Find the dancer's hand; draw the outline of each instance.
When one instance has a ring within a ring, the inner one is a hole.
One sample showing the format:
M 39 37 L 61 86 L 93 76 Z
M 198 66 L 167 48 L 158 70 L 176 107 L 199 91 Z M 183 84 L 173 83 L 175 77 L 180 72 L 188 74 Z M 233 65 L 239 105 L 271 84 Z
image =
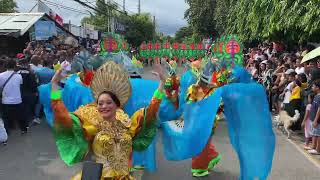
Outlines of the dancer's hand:
M 160 83 L 158 89 L 158 90 L 162 91 L 164 90 L 164 86 L 166 79 L 162 66 L 160 64 L 156 64 L 155 67 L 154 71 L 151 73 L 153 74 L 157 76 L 158 76 L 159 80 L 160 78 Z
M 58 90 L 59 83 L 64 77 L 62 74 L 62 70 L 60 69 L 61 70 L 57 70 L 51 81 L 52 85 L 52 90 L 56 91 L 57 90 Z
M 161 65 L 160 64 L 156 64 L 153 72 L 151 73 L 153 74 L 157 76 L 158 76 L 159 80 L 163 83 L 164 83 L 166 79 L 164 71 Z

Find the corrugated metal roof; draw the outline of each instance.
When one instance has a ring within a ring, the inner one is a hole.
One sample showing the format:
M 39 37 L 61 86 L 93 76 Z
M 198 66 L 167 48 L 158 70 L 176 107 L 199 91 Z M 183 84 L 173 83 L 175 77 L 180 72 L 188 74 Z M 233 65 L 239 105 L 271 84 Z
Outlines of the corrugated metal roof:
M 18 30 L 20 36 L 21 36 L 29 30 L 29 28 L 41 18 L 46 14 L 44 13 L 0 13 L 0 32 L 8 32 L 12 31 L 13 32 L 17 32 Z

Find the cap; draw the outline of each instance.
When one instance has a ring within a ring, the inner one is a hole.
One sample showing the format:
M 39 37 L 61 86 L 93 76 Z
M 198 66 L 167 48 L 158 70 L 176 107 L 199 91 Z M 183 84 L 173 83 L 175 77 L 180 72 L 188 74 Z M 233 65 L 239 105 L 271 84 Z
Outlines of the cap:
M 20 60 L 25 58 L 25 55 L 22 53 L 18 53 L 16 56 L 16 58 Z

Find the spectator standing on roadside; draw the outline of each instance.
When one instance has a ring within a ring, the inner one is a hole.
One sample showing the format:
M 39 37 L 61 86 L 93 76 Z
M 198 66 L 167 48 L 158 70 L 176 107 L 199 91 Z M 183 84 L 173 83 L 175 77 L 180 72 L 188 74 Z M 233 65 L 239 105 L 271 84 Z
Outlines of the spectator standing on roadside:
M 311 154 L 319 155 L 320 153 L 320 80 L 318 80 L 313 83 L 312 88 L 313 92 L 316 94 L 312 103 L 310 113 L 310 120 L 312 121 L 311 126 L 312 141 L 312 145 L 310 150 L 307 151 Z
M 27 123 L 30 124 L 34 117 L 34 112 L 38 94 L 37 93 L 37 85 L 38 83 L 36 77 L 34 73 L 30 68 L 29 63 L 27 58 L 26 58 L 24 59 L 19 60 L 19 72 L 18 72 L 22 77 L 24 83 L 23 84 L 21 88 L 22 99 L 23 105 L 23 111 L 24 117 Z
M 27 131 L 27 124 L 24 118 L 21 113 L 17 113 L 17 112 L 21 112 L 23 111 L 21 94 L 20 87 L 23 83 L 23 80 L 21 75 L 15 72 L 16 65 L 16 61 L 12 59 L 8 59 L 6 63 L 7 71 L 4 72 L 0 74 L 0 85 L 3 89 L 2 94 L 2 100 L 3 116 L 4 126 L 9 136 L 10 132 L 10 128 L 11 128 L 13 124 L 13 120 L 18 120 L 19 125 L 21 132 L 21 134 L 25 134 Z

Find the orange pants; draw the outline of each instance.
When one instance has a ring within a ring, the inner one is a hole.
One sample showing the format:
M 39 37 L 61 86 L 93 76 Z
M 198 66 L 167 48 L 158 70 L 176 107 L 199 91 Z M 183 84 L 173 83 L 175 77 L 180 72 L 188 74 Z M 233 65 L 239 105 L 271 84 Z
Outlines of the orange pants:
M 219 154 L 220 153 L 216 152 L 214 144 L 212 142 L 212 137 L 210 137 L 209 140 L 204 149 L 198 156 L 192 158 L 192 169 L 195 169 L 204 170 L 208 169 L 209 162 L 213 159 L 217 157 Z

